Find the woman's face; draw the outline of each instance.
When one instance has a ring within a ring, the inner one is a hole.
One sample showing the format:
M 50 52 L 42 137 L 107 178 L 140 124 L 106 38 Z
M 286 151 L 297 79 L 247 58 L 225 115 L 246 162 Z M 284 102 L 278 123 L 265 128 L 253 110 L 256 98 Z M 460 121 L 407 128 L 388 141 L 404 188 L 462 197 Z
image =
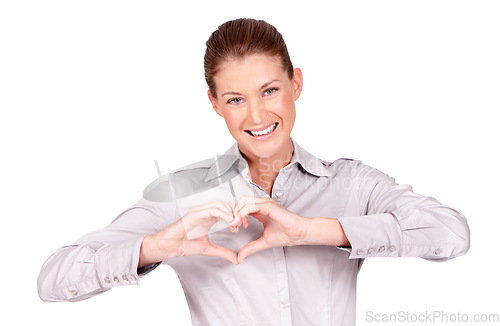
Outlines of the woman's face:
M 218 114 L 223 117 L 230 132 L 237 142 L 242 153 L 250 159 L 267 158 L 286 159 L 285 155 L 291 155 L 291 145 L 290 136 L 295 120 L 295 101 L 299 98 L 302 88 L 302 73 L 297 67 L 294 71 L 294 76 L 291 80 L 282 66 L 279 58 L 264 54 L 253 54 L 240 59 L 228 59 L 220 65 L 217 73 L 214 77 L 216 88 L 217 99 L 213 98 L 209 92 L 209 97 L 213 107 Z

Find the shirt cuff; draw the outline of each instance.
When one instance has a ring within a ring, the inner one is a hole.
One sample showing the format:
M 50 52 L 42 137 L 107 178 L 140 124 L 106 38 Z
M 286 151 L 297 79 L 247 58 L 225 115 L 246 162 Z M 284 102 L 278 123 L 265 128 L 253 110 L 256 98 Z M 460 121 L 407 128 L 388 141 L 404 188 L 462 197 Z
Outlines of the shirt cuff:
M 142 277 L 148 274 L 155 269 L 162 263 L 160 262 L 155 262 L 157 263 L 150 264 L 137 269 L 137 274 L 140 276 L 138 277 Z
M 99 249 L 95 254 L 95 265 L 97 276 L 102 288 L 110 288 L 122 285 L 138 285 L 140 282 L 137 268 L 139 260 L 140 248 L 142 243 L 143 237 L 105 245 Z
M 382 214 L 374 214 L 361 216 L 345 217 L 341 217 L 337 218 L 341 225 L 347 238 L 351 244 L 351 248 L 341 247 L 337 248 L 348 251 L 350 254 L 349 259 L 373 257 L 399 257 L 401 254 L 401 247 L 402 243 L 401 236 L 401 229 L 394 215 L 390 213 L 384 213 Z

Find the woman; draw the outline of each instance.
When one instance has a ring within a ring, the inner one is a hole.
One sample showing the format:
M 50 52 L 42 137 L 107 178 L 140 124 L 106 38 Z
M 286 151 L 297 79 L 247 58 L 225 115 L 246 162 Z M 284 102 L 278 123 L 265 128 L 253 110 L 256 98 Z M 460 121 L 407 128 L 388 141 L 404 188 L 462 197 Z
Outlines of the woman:
M 303 81 L 301 70 L 293 67 L 281 34 L 267 22 L 248 19 L 239 19 L 222 24 L 208 39 L 205 57 L 205 76 L 209 88 L 208 97 L 216 113 L 223 118 L 236 143 L 221 157 L 178 170 L 157 180 L 147 187 L 141 200 L 118 216 L 108 227 L 88 234 L 71 245 L 60 248 L 44 263 L 38 281 L 40 297 L 46 301 L 76 301 L 86 299 L 120 285 L 139 284 L 139 276 L 144 276 L 162 262 L 174 268 L 184 289 L 194 325 L 355 325 L 356 276 L 366 257 L 415 257 L 443 261 L 466 253 L 469 247 L 469 230 L 464 215 L 432 198 L 413 193 L 410 186 L 397 184 L 387 175 L 358 161 L 345 159 L 329 162 L 316 158 L 300 147 L 290 136 L 295 119 L 295 101 L 300 97 Z

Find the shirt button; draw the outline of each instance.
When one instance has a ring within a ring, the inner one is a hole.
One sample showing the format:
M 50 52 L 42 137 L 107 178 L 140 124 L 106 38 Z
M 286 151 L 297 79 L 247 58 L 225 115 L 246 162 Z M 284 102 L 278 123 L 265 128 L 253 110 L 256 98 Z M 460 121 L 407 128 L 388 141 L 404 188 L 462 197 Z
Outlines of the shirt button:
M 128 279 L 127 275 L 122 275 L 122 279 L 125 281 L 128 281 Z
M 363 250 L 359 249 L 360 250 L 357 250 L 356 254 L 358 255 L 362 255 L 364 253 Z
M 105 283 L 111 283 L 110 278 L 109 277 L 105 277 L 104 280 Z
M 136 280 L 137 280 L 136 276 L 132 274 L 131 276 L 130 274 L 130 278 L 135 281 Z
M 367 251 L 367 255 L 368 253 L 369 255 L 373 253 L 375 251 L 373 250 L 375 249 L 371 248 Z
M 71 290 L 72 295 L 76 297 L 78 294 L 79 293 L 75 290 Z
M 435 255 L 440 255 L 442 253 L 442 249 L 439 248 L 435 250 Z
M 275 192 L 275 196 L 279 198 L 284 194 L 280 191 L 276 191 L 278 192 Z
M 378 250 L 378 252 L 384 252 L 386 248 L 384 247 L 386 246 L 381 246 Z
M 116 276 L 114 276 L 113 279 L 115 282 L 119 283 L 119 278 Z
M 395 252 L 396 251 L 396 247 L 394 246 L 390 246 L 389 249 L 390 252 Z

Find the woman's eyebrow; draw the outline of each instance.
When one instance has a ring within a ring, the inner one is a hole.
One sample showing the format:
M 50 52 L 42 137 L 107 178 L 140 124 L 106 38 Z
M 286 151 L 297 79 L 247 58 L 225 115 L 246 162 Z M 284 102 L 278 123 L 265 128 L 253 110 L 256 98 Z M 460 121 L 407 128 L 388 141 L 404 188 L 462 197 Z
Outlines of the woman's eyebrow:
M 273 80 L 272 80 L 268 82 L 267 82 L 261 86 L 260 90 L 262 90 L 266 88 L 271 84 L 274 82 L 279 81 L 275 79 Z
M 241 96 L 243 94 L 238 92 L 233 91 L 223 92 L 222 96 L 231 95 Z M 260 88 L 260 90 L 262 90 L 266 88 L 271 84 L 278 81 L 277 79 L 273 79 L 273 80 L 267 82 L 263 84 Z
M 222 94 L 222 96 L 231 95 L 235 95 L 239 96 L 243 94 L 237 92 L 231 91 L 228 92 L 226 92 Z

